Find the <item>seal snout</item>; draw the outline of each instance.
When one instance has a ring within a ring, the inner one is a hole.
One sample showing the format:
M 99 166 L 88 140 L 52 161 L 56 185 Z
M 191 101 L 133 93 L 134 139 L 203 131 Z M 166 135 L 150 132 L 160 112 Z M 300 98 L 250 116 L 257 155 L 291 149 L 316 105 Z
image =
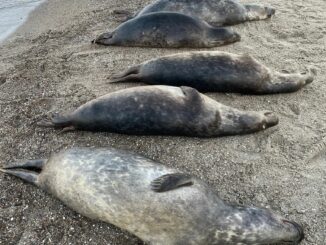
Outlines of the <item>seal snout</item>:
M 263 125 L 267 128 L 277 125 L 279 123 L 279 119 L 274 112 L 269 111 L 265 111 L 267 112 L 264 112 L 265 120 L 265 124 Z
M 305 81 L 305 84 L 309 84 L 313 82 L 314 78 L 313 76 L 309 75 L 308 75 Z
M 265 7 L 265 12 L 266 10 L 267 16 L 268 18 L 273 17 L 271 16 L 275 15 L 276 11 L 274 8 L 269 7 Z
M 298 239 L 294 242 L 296 242 L 296 244 L 298 244 L 305 238 L 304 231 L 302 227 L 302 226 L 297 223 L 293 221 L 284 220 L 282 221 L 286 224 L 292 225 L 297 232 L 298 236 L 297 235 Z
M 314 80 L 314 76 L 316 75 L 316 71 L 312 69 L 308 72 L 302 72 L 301 75 L 303 76 L 304 84 L 305 85 L 312 83 Z

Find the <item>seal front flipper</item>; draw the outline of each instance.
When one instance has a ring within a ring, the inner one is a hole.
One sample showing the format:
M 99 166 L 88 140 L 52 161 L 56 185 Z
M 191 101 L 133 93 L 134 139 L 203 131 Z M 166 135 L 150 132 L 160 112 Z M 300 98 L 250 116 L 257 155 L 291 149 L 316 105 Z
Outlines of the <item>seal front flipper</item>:
M 203 102 L 201 95 L 196 89 L 189 87 L 185 86 L 181 86 L 180 88 L 185 96 L 185 99 L 190 106 L 189 109 L 190 110 L 193 112 L 199 111 L 202 106 Z
M 193 103 L 194 101 L 201 102 L 202 100 L 200 93 L 195 89 L 191 87 L 183 86 L 180 87 L 180 88 L 187 99 Z
M 160 177 L 156 179 L 151 182 L 151 189 L 156 192 L 164 192 L 176 189 L 181 187 L 193 185 L 193 181 L 192 179 L 189 175 L 181 173 L 175 173 L 173 174 L 167 174 Z
M 38 160 L 29 160 L 21 164 L 17 164 L 5 167 L 1 169 L 0 170 L 1 172 L 9 174 L 15 176 L 24 180 L 30 183 L 37 185 L 38 176 L 42 170 L 42 169 L 44 165 L 47 161 L 46 159 L 40 159 Z

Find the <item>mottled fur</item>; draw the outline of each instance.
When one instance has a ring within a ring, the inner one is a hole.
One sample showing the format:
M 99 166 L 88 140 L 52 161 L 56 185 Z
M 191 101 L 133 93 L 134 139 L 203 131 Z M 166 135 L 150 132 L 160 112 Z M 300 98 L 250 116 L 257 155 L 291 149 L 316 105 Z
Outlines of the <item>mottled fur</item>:
M 48 123 L 47 126 L 61 127 L 74 127 L 75 129 L 95 131 L 107 131 L 128 134 L 159 135 L 179 135 L 203 137 L 209 137 L 227 135 L 253 133 L 273 126 L 278 123 L 278 119 L 272 112 L 259 112 L 241 111 L 221 104 L 200 93 L 196 90 L 189 87 L 155 86 L 145 86 L 122 90 L 102 96 L 83 105 L 71 113 L 63 116 L 57 115 L 52 118 L 52 122 Z
M 129 68 L 126 72 L 113 77 L 113 82 L 139 82 L 156 85 L 187 86 L 195 88 L 203 92 L 230 92 L 250 94 L 261 94 L 282 93 L 295 92 L 313 81 L 313 76 L 310 74 L 289 74 L 273 72 L 249 55 L 239 55 L 217 51 L 198 51 L 178 54 L 162 57 L 148 61 L 134 67 Z
M 261 20 L 269 18 L 275 14 L 275 9 L 268 7 L 261 6 L 257 5 L 244 5 L 234 0 L 158 0 L 153 3 L 147 6 L 134 16 L 136 18 L 146 14 L 165 11 L 182 13 L 190 16 L 199 18 L 204 20 L 210 24 L 216 26 L 227 25 L 231 25 L 241 23 L 246 21 Z
M 176 189 L 159 193 L 152 190 L 151 183 L 163 176 L 174 174 L 182 176 L 180 172 L 135 154 L 112 149 L 99 149 L 75 148 L 52 155 L 43 167 L 40 173 L 25 170 L 23 165 L 6 168 L 0 171 L 17 176 L 35 184 L 64 202 L 69 207 L 81 214 L 90 218 L 113 224 L 134 234 L 149 244 L 160 245 L 204 245 L 213 244 L 217 245 L 254 244 L 268 244 L 280 242 L 286 242 L 299 243 L 303 238 L 303 230 L 298 224 L 286 220 L 268 210 L 251 207 L 237 207 L 226 204 L 217 196 L 215 192 L 199 179 L 191 177 L 192 185 L 188 186 L 182 186 Z M 33 178 L 28 177 L 33 174 Z
M 228 28 L 216 28 L 212 27 L 202 20 L 196 19 L 189 16 L 177 13 L 165 12 L 159 12 L 146 15 L 128 21 L 122 24 L 112 32 L 103 34 L 94 40 L 95 43 L 106 45 L 125 46 L 155 47 L 164 48 L 182 48 L 186 47 L 191 48 L 200 48 L 221 46 L 222 45 L 235 42 L 240 40 L 240 35 Z

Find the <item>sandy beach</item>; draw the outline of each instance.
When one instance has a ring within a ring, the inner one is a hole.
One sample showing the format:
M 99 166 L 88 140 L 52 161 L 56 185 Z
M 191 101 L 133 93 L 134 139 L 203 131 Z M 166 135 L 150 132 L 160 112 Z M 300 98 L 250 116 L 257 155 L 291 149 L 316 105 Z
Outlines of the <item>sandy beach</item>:
M 133 151 L 194 175 L 208 182 L 219 194 L 222 199 L 235 204 L 266 207 L 303 225 L 306 235 L 304 245 L 326 245 L 326 50 L 326 0 L 269 0 L 263 3 L 277 9 L 276 16 L 270 20 L 243 24 L 232 27 L 242 35 L 242 42 L 214 49 L 236 53 L 249 53 L 270 68 L 280 71 L 303 72 L 312 67 L 318 73 L 313 83 L 296 93 L 264 96 L 247 96 L 236 94 L 208 93 L 210 97 L 224 104 L 245 110 L 272 110 L 280 116 L 280 122 L 278 126 L 259 133 L 249 135 L 206 139 L 179 137 L 147 136 L 130 136 L 107 133 L 75 132 L 60 134 L 56 130 L 37 127 L 34 123 L 54 112 L 71 111 L 87 101 L 107 93 L 140 84 L 107 84 L 110 76 L 130 66 L 155 57 L 187 50 L 104 47 L 91 44 L 91 40 L 101 33 L 115 28 L 120 22 L 110 13 L 116 9 L 138 10 L 150 2 L 143 0 L 97 0 L 54 0 L 43 3 L 18 30 L 13 36 L 0 47 L 0 166 L 22 159 L 46 158 L 53 152 L 74 146 L 114 147 Z M 142 244 L 137 238 L 111 225 L 90 220 L 70 210 L 59 201 L 35 187 L 12 177 L 0 174 L 0 244 L 110 244 L 123 245 Z M 263 1 L 254 0 L 250 2 L 262 4 Z

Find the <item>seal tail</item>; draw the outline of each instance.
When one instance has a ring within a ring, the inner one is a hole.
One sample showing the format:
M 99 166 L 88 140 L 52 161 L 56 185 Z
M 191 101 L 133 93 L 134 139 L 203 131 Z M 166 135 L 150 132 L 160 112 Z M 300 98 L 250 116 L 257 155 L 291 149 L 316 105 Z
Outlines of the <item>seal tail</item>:
M 37 123 L 37 126 L 44 127 L 49 127 L 62 128 L 71 127 L 72 125 L 72 123 L 68 116 L 58 115 L 60 114 L 53 114 L 50 119 L 44 120 L 41 121 Z
M 141 81 L 140 72 L 140 65 L 138 65 L 130 68 L 124 72 L 120 74 L 114 75 L 111 78 L 110 84 L 111 83 L 120 83 L 135 82 L 139 82 Z
M 37 160 L 29 160 L 25 162 L 20 164 L 16 164 L 2 168 L 0 171 L 1 172 L 12 175 L 24 180 L 24 181 L 37 185 L 37 183 L 38 177 L 42 170 L 44 165 L 45 164 L 47 160 L 45 159 L 39 159 Z

